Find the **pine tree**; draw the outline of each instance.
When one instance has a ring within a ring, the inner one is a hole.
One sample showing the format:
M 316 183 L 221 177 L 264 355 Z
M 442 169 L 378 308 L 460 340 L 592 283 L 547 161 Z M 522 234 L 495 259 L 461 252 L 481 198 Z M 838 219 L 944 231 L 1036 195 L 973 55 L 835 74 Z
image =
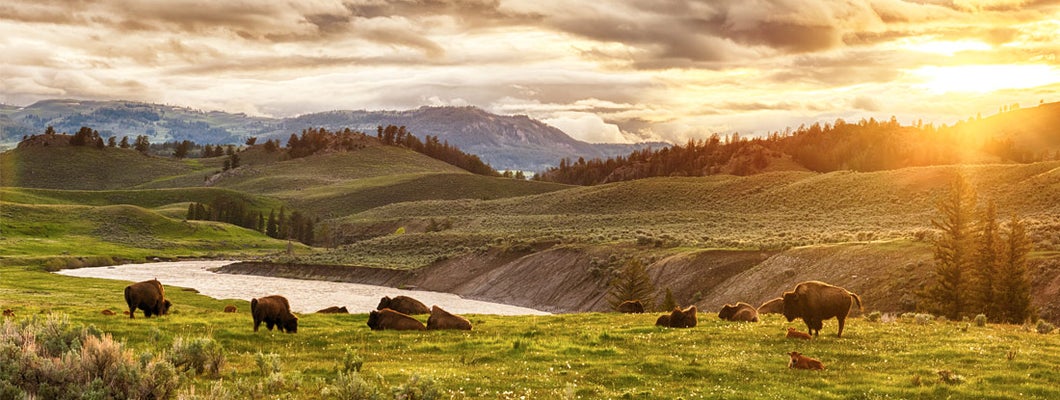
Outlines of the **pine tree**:
M 1000 236 L 1000 228 L 998 223 L 995 203 L 991 200 L 981 214 L 976 227 L 975 245 L 969 299 L 972 312 L 984 313 L 993 321 L 998 315 L 998 306 L 996 296 L 996 292 L 998 265 L 1002 250 L 1002 240 Z
M 188 220 L 196 220 L 196 212 L 195 203 L 190 203 L 188 209 L 187 214 L 185 219 Z
M 679 306 L 673 297 L 673 293 L 669 287 L 665 291 L 665 295 L 663 303 L 660 309 L 662 311 L 669 311 L 675 308 L 679 307 Z
M 265 234 L 270 237 L 274 238 L 278 238 L 278 228 L 276 220 L 276 215 L 274 210 L 270 210 L 270 214 L 268 218 L 266 223 Z
M 608 301 L 612 309 L 617 310 L 618 306 L 625 301 L 639 300 L 647 311 L 654 308 L 655 289 L 651 281 L 651 279 L 642 263 L 637 258 L 632 258 L 621 271 L 618 276 L 611 281 L 608 296 Z
M 1035 312 L 1031 304 L 1030 282 L 1028 276 L 1027 257 L 1033 247 L 1026 233 L 1025 223 L 1014 214 L 1009 223 L 1003 239 L 1001 259 L 998 267 L 997 288 L 997 302 L 999 309 L 999 320 L 1011 323 L 1021 323 L 1033 316 Z
M 128 136 L 123 136 L 123 137 L 120 142 L 119 147 L 125 149 L 131 148 L 128 140 Z
M 963 177 L 958 176 L 951 185 L 951 190 L 936 204 L 941 218 L 932 220 L 932 224 L 941 231 L 934 244 L 934 254 L 935 266 L 934 281 L 921 294 L 924 304 L 924 308 L 933 313 L 955 320 L 968 311 L 967 293 L 969 285 L 969 273 L 973 253 L 970 241 L 972 224 L 976 202 L 976 192 Z

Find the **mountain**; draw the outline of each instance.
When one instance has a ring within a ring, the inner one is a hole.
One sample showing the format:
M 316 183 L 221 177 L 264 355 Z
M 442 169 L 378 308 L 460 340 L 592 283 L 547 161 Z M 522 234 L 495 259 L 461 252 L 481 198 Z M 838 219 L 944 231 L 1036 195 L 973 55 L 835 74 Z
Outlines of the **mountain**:
M 623 155 L 646 146 L 663 147 L 666 143 L 620 144 L 593 144 L 574 139 L 560 130 L 526 116 L 501 116 L 473 107 L 423 107 L 414 110 L 398 111 L 329 111 L 282 119 L 259 117 L 215 111 L 205 112 L 188 108 L 128 101 L 88 101 L 63 99 L 41 101 L 25 107 L 0 105 L 0 147 L 12 147 L 24 136 L 42 133 L 47 126 L 52 126 L 59 132 L 75 132 L 83 125 L 99 131 L 103 137 L 146 135 L 152 143 L 188 140 L 201 144 L 242 144 L 247 138 L 278 139 L 284 144 L 291 134 L 312 127 L 322 127 L 334 130 L 349 128 L 373 134 L 378 126 L 394 125 L 403 126 L 420 138 L 431 135 L 478 156 L 498 170 L 540 171 L 559 163 L 561 158 L 591 158 Z

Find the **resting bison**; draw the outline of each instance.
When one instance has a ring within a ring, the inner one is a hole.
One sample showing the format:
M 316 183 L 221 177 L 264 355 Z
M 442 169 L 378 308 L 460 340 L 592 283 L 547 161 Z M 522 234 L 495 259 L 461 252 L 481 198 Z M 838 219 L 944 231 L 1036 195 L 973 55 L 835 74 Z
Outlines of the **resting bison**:
M 806 324 L 809 332 L 815 336 L 819 336 L 819 332 L 823 325 L 823 320 L 835 317 L 838 321 L 838 332 L 837 337 L 841 337 L 845 321 L 852 304 L 855 300 L 858 306 L 862 310 L 862 303 L 859 296 L 840 287 L 817 281 L 809 281 L 798 284 L 793 291 L 784 293 L 783 297 L 784 309 L 784 315 L 790 323 L 796 318 L 802 318 Z
M 421 322 L 407 315 L 388 308 L 385 308 L 381 310 L 371 311 L 367 324 L 372 330 L 425 330 L 426 328 Z
M 757 313 L 761 315 L 766 314 L 782 314 L 784 310 L 783 298 L 775 298 L 764 303 L 757 309 Z
M 669 327 L 670 321 L 670 316 L 669 314 L 660 315 L 656 322 L 655 326 Z
M 108 309 L 105 309 L 101 311 L 102 315 L 107 316 L 112 316 L 116 314 L 112 311 Z
M 275 325 L 282 331 L 289 333 L 297 333 L 298 317 L 291 313 L 289 303 L 285 297 L 276 295 L 259 298 L 252 299 L 251 304 L 251 310 L 254 323 L 254 331 L 257 332 L 261 323 L 265 322 L 267 329 L 271 331 Z
M 739 302 L 734 305 L 730 304 L 726 304 L 721 310 L 718 315 L 719 319 L 730 321 L 755 322 L 759 321 L 757 310 L 749 304 L 741 302 Z
M 621 313 L 644 313 L 644 307 L 642 303 L 638 300 L 629 300 L 622 303 L 617 306 L 617 311 Z
M 426 327 L 427 330 L 441 330 L 445 329 L 456 330 L 472 330 L 472 326 L 469 320 L 465 318 L 448 312 L 435 305 L 431 308 L 431 313 L 428 319 Z
M 695 305 L 692 305 L 685 309 L 675 308 L 668 317 L 668 324 L 667 326 L 675 328 L 689 328 L 694 327 L 698 324 L 697 315 L 697 309 Z M 661 317 L 657 324 L 663 319 Z
M 136 309 L 143 310 L 144 316 L 148 318 L 154 315 L 166 315 L 172 303 L 165 298 L 163 286 L 157 279 L 137 283 L 127 286 L 124 291 L 124 296 L 128 306 L 130 319 L 134 318 Z
M 232 305 L 226 305 L 223 311 L 226 313 L 233 313 L 237 312 L 237 310 L 236 306 Z
M 387 308 L 407 315 L 426 314 L 430 314 L 430 309 L 421 302 L 413 298 L 405 296 L 397 296 L 392 299 L 389 297 L 383 297 L 377 307 L 377 310 L 382 310 Z
M 804 356 L 800 352 L 789 352 L 790 359 L 788 368 L 817 370 L 823 370 L 824 368 L 823 364 L 818 360 Z
M 795 327 L 788 327 L 788 332 L 787 330 L 786 338 L 803 339 L 807 340 L 812 339 L 812 336 L 806 333 L 801 332 L 797 331 Z
M 13 310 L 9 309 L 4 309 L 2 313 L 3 317 L 15 317 L 15 314 Z
M 336 306 L 332 306 L 316 311 L 316 313 L 329 314 L 341 313 L 342 314 L 349 314 L 348 309 L 344 306 L 340 307 Z

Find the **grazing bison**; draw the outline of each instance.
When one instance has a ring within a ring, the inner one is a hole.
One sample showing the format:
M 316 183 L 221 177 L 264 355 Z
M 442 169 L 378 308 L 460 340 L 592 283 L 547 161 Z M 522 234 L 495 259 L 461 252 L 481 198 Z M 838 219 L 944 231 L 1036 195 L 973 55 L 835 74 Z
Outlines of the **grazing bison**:
M 820 370 L 825 369 L 822 363 L 818 360 L 804 356 L 800 353 L 794 351 L 789 353 L 790 359 L 789 364 L 789 368 L 801 369 Z
M 137 283 L 127 286 L 124 291 L 124 296 L 128 306 L 130 319 L 134 318 L 134 314 L 138 308 L 143 311 L 145 317 L 149 318 L 153 315 L 166 315 L 172 303 L 165 298 L 163 286 L 157 279 Z
M 743 302 L 739 302 L 734 305 L 730 304 L 726 304 L 721 310 L 718 315 L 719 319 L 730 321 L 755 322 L 759 321 L 757 310 L 749 304 Z
M 618 305 L 617 311 L 621 313 L 644 313 L 644 307 L 642 303 L 638 300 L 628 300 L 630 301 L 625 301 Z
M 670 321 L 670 316 L 669 314 L 660 315 L 656 322 L 655 326 L 669 327 Z
M 787 338 L 800 339 L 805 339 L 807 340 L 812 339 L 812 336 L 806 333 L 801 332 L 797 331 L 795 327 L 789 327 L 786 336 Z
M 348 309 L 344 306 L 340 307 L 336 306 L 332 306 L 316 311 L 316 313 L 329 314 L 335 314 L 339 313 L 344 314 L 349 314 Z
M 782 314 L 784 310 L 784 305 L 783 298 L 778 297 L 768 301 L 764 303 L 757 309 L 757 313 L 761 315 L 768 314 Z
M 673 310 L 669 316 L 669 326 L 675 328 L 689 328 L 694 327 L 698 324 L 697 315 L 697 309 L 695 305 L 693 305 L 683 310 L 676 308 Z
M 265 322 L 267 329 L 271 331 L 275 325 L 282 331 L 289 333 L 297 333 L 298 317 L 291 313 L 289 303 L 284 296 L 275 295 L 259 298 L 252 299 L 251 304 L 251 310 L 254 323 L 254 331 L 257 332 L 261 323 Z
M 233 313 L 237 312 L 237 310 L 236 306 L 232 305 L 226 305 L 223 311 L 226 313 Z
M 107 316 L 111 316 L 116 315 L 114 312 L 108 309 L 105 309 L 101 311 L 102 315 Z
M 393 298 L 387 297 L 383 297 L 377 307 L 377 310 L 382 310 L 387 308 L 407 315 L 426 314 L 430 314 L 430 309 L 421 302 L 413 298 L 405 296 L 397 296 Z
M 838 319 L 838 330 L 837 337 L 841 337 L 846 318 L 853 302 L 857 303 L 858 307 L 862 310 L 862 303 L 859 296 L 840 287 L 817 281 L 809 281 L 798 284 L 793 291 L 784 293 L 783 297 L 784 309 L 784 315 L 790 323 L 796 318 L 802 318 L 813 335 L 818 336 L 824 320 L 834 317 Z
M 9 309 L 4 309 L 2 313 L 3 317 L 15 317 L 15 314 L 13 310 Z
M 368 319 L 367 324 L 372 330 L 426 330 L 426 327 L 419 321 L 413 318 L 408 315 L 388 308 L 380 310 L 371 311 Z
M 427 330 L 440 330 L 444 329 L 459 330 L 472 330 L 472 326 L 469 320 L 461 316 L 455 315 L 448 312 L 435 305 L 431 308 L 431 313 L 428 319 L 426 327 Z

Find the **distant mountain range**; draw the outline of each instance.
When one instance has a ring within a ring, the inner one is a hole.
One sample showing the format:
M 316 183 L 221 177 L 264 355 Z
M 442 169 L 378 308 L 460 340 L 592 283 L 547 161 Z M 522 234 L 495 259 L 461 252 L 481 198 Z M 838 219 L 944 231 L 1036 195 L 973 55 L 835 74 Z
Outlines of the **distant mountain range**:
M 404 126 L 418 137 L 435 136 L 469 153 L 476 154 L 497 169 L 539 171 L 558 164 L 561 158 L 603 158 L 626 154 L 645 147 L 665 147 L 667 143 L 615 144 L 595 144 L 577 140 L 556 128 L 523 115 L 513 116 L 496 115 L 474 107 L 423 107 L 414 110 L 396 111 L 330 111 L 289 118 L 266 118 L 216 111 L 205 112 L 184 107 L 125 101 L 89 101 L 63 99 L 41 101 L 25 107 L 0 105 L 0 147 L 11 148 L 26 135 L 43 133 L 47 126 L 53 126 L 57 132 L 76 132 L 82 125 L 98 130 L 103 137 L 147 135 L 152 143 L 188 140 L 201 144 L 240 144 L 250 137 L 256 137 L 260 140 L 278 139 L 284 144 L 291 134 L 310 127 L 322 127 L 332 130 L 349 128 L 373 135 L 377 126 L 393 125 Z

